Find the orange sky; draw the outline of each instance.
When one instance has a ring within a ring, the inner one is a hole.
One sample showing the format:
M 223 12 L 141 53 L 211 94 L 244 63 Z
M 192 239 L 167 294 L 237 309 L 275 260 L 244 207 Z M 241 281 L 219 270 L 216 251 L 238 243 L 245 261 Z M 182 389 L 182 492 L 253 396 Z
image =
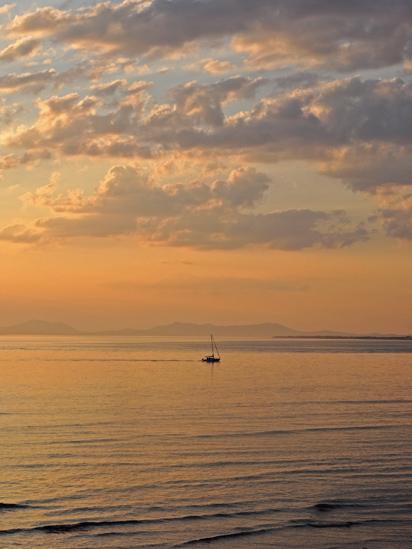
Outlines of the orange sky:
M 327 328 L 342 330 L 407 332 L 410 325 L 410 308 L 411 292 L 409 282 L 412 272 L 412 265 L 403 248 L 383 251 L 359 249 L 356 254 L 351 251 L 303 251 L 299 253 L 259 250 L 224 252 L 203 252 L 137 246 L 131 251 L 131 243 L 127 240 L 98 246 L 86 241 L 82 247 L 69 245 L 60 248 L 27 250 L 24 254 L 11 249 L 3 255 L 3 264 L 0 276 L 3 323 L 18 321 L 24 318 L 46 318 L 69 322 L 78 327 L 87 329 L 126 326 L 144 327 L 177 320 L 232 322 L 239 323 L 266 321 L 278 321 L 297 328 L 309 330 Z M 394 272 L 392 268 L 394 262 L 399 268 Z
M 79 328 L 143 327 L 174 321 L 238 323 L 272 321 L 298 328 L 412 333 L 411 249 L 412 231 L 412 86 L 407 45 L 412 35 L 412 25 L 406 24 L 404 38 L 395 40 L 400 23 L 411 20 L 409 4 L 396 1 L 390 14 L 377 5 L 367 10 L 360 5 L 343 10 L 314 3 L 307 26 L 307 4 L 263 1 L 253 4 L 235 0 L 229 4 L 211 0 L 200 3 L 120 0 L 106 3 L 77 0 L 67 3 L 26 0 L 0 7 L 0 255 L 0 325 L 36 318 L 69 322 Z M 378 26 L 375 34 L 368 31 L 372 22 Z

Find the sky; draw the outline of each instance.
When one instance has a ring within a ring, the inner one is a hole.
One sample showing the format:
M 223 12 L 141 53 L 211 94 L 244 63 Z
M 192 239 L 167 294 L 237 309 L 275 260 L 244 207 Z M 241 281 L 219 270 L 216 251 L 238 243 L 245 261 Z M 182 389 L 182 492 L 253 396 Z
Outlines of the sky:
M 68 322 L 80 328 L 144 327 L 175 321 L 230 323 L 279 322 L 301 330 L 329 329 L 364 332 L 412 333 L 412 2 L 406 0 L 71 0 L 0 2 L 0 325 L 36 318 Z

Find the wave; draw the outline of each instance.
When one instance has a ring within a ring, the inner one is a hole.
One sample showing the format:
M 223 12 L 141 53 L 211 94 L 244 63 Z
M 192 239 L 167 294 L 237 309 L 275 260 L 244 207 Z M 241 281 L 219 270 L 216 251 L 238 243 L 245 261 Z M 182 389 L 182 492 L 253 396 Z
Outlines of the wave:
M 357 502 L 328 501 L 326 502 L 319 502 L 312 506 L 310 509 L 314 510 L 321 513 L 326 513 L 337 510 L 342 509 L 352 509 L 368 507 L 365 504 Z
M 187 546 L 204 543 L 212 543 L 216 541 L 257 535 L 261 535 L 283 529 L 280 527 L 262 527 L 264 528 L 248 529 L 244 529 L 240 531 L 235 531 L 216 535 L 207 537 L 192 539 L 185 542 L 180 543 L 174 546 L 175 547 Z
M 100 521 L 84 521 L 72 523 L 59 523 L 43 525 L 27 528 L 16 528 L 0 530 L 0 536 L 19 534 L 36 533 L 59 534 L 103 528 L 107 528 L 123 526 L 130 526 L 179 522 L 202 521 L 213 519 L 226 518 L 232 518 L 248 516 L 257 516 L 276 512 L 276 510 L 270 509 L 266 509 L 261 511 L 254 511 L 222 512 L 210 514 L 196 514 L 171 517 L 139 519 L 110 520 Z
M 30 506 L 26 504 L 14 503 L 8 503 L 0 502 L 0 512 L 3 511 L 9 511 L 21 509 L 29 508 Z
M 385 525 L 390 524 L 397 525 L 402 522 L 406 523 L 409 521 L 402 521 L 371 519 L 368 520 L 333 522 L 301 521 L 291 522 L 284 525 L 276 526 L 268 526 L 247 528 L 236 531 L 229 532 L 206 537 L 196 538 L 176 544 L 174 547 L 178 547 L 202 544 L 210 544 L 218 541 L 223 540 L 252 536 L 258 536 L 289 529 L 302 528 L 346 529 L 361 526 L 374 524 L 375 525 Z
M 314 475 L 320 478 L 338 473 L 356 477 L 356 479 L 365 478 L 375 478 L 377 474 L 388 478 L 392 477 L 396 478 L 399 476 L 396 469 L 388 469 L 388 471 L 360 471 L 356 468 L 335 466 L 322 467 L 317 467 L 289 468 L 281 471 L 271 470 L 260 472 L 255 472 L 248 474 L 229 474 L 212 478 L 199 479 L 195 478 L 182 478 L 166 480 L 161 481 L 161 486 L 168 489 L 171 488 L 180 492 L 184 489 L 189 488 L 194 489 L 226 487 L 230 484 L 241 482 L 254 483 L 267 486 L 275 484 L 286 483 L 290 482 L 290 476 Z M 142 490 L 150 490 L 159 488 L 159 482 L 151 482 L 150 481 L 137 484 L 133 484 L 120 488 L 99 488 L 97 487 L 93 489 L 94 494 L 103 493 L 106 495 L 111 494 L 138 492 Z M 61 497 L 33 500 L 42 503 L 58 502 L 63 501 Z M 63 500 L 82 499 L 78 495 L 71 497 L 64 497 Z M 401 482 L 405 482 L 405 478 L 409 479 L 412 474 L 403 474 Z
M 89 520 L 71 523 L 58 523 L 42 525 L 26 528 L 15 528 L 0 530 L 0 536 L 41 532 L 49 534 L 60 534 L 104 528 L 120 527 L 142 525 L 152 525 L 177 522 L 203 521 L 213 519 L 245 517 L 254 517 L 282 512 L 282 510 L 270 508 L 256 511 L 219 512 L 208 514 L 196 514 L 159 518 L 112 520 L 99 521 Z M 371 524 L 399 524 L 403 520 L 381 519 L 366 519 L 362 520 L 338 521 L 328 522 L 308 520 L 304 521 L 298 520 L 293 520 L 282 526 L 274 526 L 259 528 L 244 529 L 240 532 L 225 533 L 224 536 L 232 536 L 249 535 L 281 528 L 347 528 L 355 526 Z M 328 509 L 349 506 L 359 506 L 355 503 L 322 502 L 313 506 L 319 510 L 319 506 L 327 506 Z M 25 507 L 25 504 L 1 504 L 6 506 L 19 507 Z M 198 542 L 201 540 L 190 540 L 186 543 Z
M 189 438 L 203 439 L 220 438 L 232 438 L 255 437 L 278 436 L 283 436 L 306 433 L 329 432 L 341 432 L 364 431 L 398 430 L 399 429 L 411 428 L 412 424 L 389 424 L 385 425 L 366 425 L 344 426 L 316 427 L 311 427 L 299 429 L 285 429 L 261 431 L 252 431 L 209 434 L 197 435 L 193 436 L 189 435 Z
M 279 531 L 297 528 L 329 528 L 333 529 L 338 528 L 352 528 L 358 526 L 362 526 L 370 524 L 398 524 L 399 521 L 382 520 L 374 519 L 367 520 L 334 522 L 326 522 L 304 521 L 277 526 L 268 526 L 253 528 L 245 528 L 238 531 L 226 532 L 222 534 L 218 534 L 211 536 L 196 538 L 177 544 L 173 547 L 180 547 L 200 544 L 205 543 L 209 544 L 225 540 L 250 536 L 259 536 Z
M 410 522 L 406 520 L 380 519 L 366 519 L 362 520 L 355 520 L 327 522 L 319 521 L 297 521 L 288 525 L 291 528 L 312 528 L 321 529 L 350 528 L 362 526 L 369 526 L 373 525 L 376 526 L 399 525 L 403 523 L 410 524 Z
M 172 517 L 114 520 L 104 520 L 100 521 L 88 520 L 40 525 L 27 528 L 13 528 L 0 530 L 0 536 L 27 535 L 34 534 L 61 535 L 79 532 L 90 532 L 90 535 L 98 537 L 105 536 L 129 536 L 142 533 L 141 527 L 183 522 L 216 520 L 217 519 L 230 519 L 242 517 L 256 517 L 283 512 L 279 509 L 268 508 L 256 511 L 218 512 L 210 514 L 192 514 Z M 338 520 L 328 521 L 301 519 L 290 520 L 282 524 L 258 524 L 254 526 L 235 529 L 231 531 L 205 537 L 201 537 L 180 542 L 174 547 L 187 546 L 249 536 L 257 536 L 289 529 L 348 529 L 367 526 L 401 526 L 410 524 L 409 519 L 388 519 L 367 518 L 355 520 Z M 362 503 L 337 500 L 323 501 L 313 505 L 310 509 L 325 513 L 338 509 L 352 507 L 362 507 Z M 11 504 L 3 503 L 2 506 L 13 508 L 27 507 L 27 504 Z M 122 528 L 138 526 L 138 531 L 124 531 Z M 108 531 L 98 531 L 104 529 Z
M 129 532 L 113 531 L 109 531 L 111 532 L 100 532 L 93 535 L 93 537 L 101 538 L 120 537 L 125 537 L 129 538 L 134 534 Z M 151 534 L 153 532 L 139 530 L 137 534 L 140 536 L 147 534 Z M 156 547 L 159 547 L 159 544 L 155 544 Z M 147 546 L 149 545 L 145 545 L 145 547 Z

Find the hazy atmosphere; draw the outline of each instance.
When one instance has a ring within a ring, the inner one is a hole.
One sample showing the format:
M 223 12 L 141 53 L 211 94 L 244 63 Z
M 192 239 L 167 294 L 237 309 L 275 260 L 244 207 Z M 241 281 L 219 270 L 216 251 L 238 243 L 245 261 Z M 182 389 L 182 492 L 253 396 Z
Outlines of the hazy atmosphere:
M 6 549 L 168 549 L 184 547 L 222 549 L 411 549 L 412 537 L 412 0 L 11 0 L 0 2 L 0 547 Z
M 67 322 L 81 329 L 149 326 L 174 321 L 236 323 L 276 321 L 297 329 L 411 333 L 412 147 L 412 3 L 406 0 L 321 1 L 291 0 L 131 0 L 102 2 L 83 0 L 23 0 L 0 4 L 0 304 L 0 326 L 35 318 Z

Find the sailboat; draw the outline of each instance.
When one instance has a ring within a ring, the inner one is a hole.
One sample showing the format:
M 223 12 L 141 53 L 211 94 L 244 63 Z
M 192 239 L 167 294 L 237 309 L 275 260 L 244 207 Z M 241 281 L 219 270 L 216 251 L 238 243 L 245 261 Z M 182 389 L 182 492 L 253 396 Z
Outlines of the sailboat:
M 214 340 L 213 335 L 210 336 L 211 340 L 211 354 L 206 356 L 202 358 L 202 362 L 206 362 L 211 363 L 220 362 L 221 358 L 215 341 Z M 216 355 L 215 353 L 216 350 Z

